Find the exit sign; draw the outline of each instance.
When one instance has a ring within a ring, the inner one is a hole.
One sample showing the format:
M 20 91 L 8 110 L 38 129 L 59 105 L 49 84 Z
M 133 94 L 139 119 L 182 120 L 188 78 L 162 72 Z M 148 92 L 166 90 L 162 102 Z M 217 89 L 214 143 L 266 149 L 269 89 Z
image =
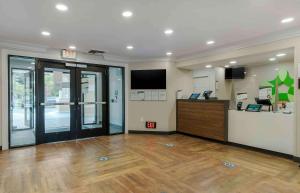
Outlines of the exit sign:
M 146 128 L 149 129 L 155 129 L 156 127 L 156 122 L 150 121 L 146 121 Z
M 77 56 L 77 55 L 76 51 L 72 50 L 63 49 L 62 51 L 61 49 L 61 55 L 62 59 L 70 59 L 75 60 Z

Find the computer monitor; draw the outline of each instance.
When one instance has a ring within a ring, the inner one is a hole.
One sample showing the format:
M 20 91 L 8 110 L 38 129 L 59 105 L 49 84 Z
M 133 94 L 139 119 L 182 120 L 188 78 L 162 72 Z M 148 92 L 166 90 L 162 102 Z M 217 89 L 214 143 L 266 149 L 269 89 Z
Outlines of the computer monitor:
M 263 105 L 259 104 L 248 104 L 246 110 L 246 111 L 251 112 L 260 112 Z
M 270 99 L 263 99 L 255 98 L 256 103 L 264 106 L 268 106 L 269 108 L 269 112 L 271 110 L 272 104 Z
M 204 97 L 207 101 L 209 99 L 211 94 L 212 94 L 212 91 L 208 90 L 209 91 L 204 91 L 203 94 Z
M 200 93 L 192 93 L 190 97 L 188 98 L 191 100 L 196 100 L 200 97 Z

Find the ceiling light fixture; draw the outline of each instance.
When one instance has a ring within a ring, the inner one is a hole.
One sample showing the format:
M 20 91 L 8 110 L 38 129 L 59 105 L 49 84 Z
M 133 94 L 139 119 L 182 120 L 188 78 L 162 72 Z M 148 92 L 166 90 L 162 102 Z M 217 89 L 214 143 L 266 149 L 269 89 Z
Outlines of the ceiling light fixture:
M 76 50 L 76 46 L 72 45 L 70 45 L 69 48 L 71 50 Z
M 124 11 L 122 14 L 123 17 L 128 18 L 132 17 L 133 16 L 133 12 L 129 11 Z
M 40 33 L 44 36 L 50 36 L 51 34 L 51 33 L 47 31 L 43 31 Z
M 127 48 L 127 50 L 133 50 L 135 48 L 131 45 L 129 45 L 125 48 Z
M 279 57 L 283 57 L 286 56 L 286 53 L 280 53 L 275 56 Z
M 237 61 L 230 61 L 230 64 L 237 64 Z
M 276 61 L 276 58 L 269 58 L 269 61 Z
M 230 67 L 230 65 L 226 65 L 223 67 L 228 68 Z
M 56 4 L 56 9 L 60 11 L 64 11 L 62 12 L 68 11 L 68 7 L 64 4 L 58 3 L 60 4 Z
M 170 56 L 174 53 L 170 52 L 167 52 L 166 55 L 168 56 Z
M 294 18 L 293 17 L 289 17 L 289 18 L 282 19 L 281 22 L 282 23 L 289 23 L 294 21 Z
M 215 43 L 215 42 L 216 41 L 210 40 L 206 42 L 207 45 L 211 45 Z
M 208 68 L 212 68 L 212 65 L 207 65 L 204 67 Z
M 171 35 L 175 32 L 171 29 L 167 29 L 163 32 L 167 35 Z
M 275 71 L 279 71 L 279 68 L 275 68 Z

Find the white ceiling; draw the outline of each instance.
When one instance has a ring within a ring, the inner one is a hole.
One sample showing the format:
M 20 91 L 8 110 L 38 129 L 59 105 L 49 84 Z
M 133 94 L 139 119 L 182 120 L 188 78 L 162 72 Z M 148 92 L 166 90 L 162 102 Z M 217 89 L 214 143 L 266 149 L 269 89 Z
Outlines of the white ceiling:
M 71 44 L 75 44 L 79 50 L 85 52 L 91 49 L 104 50 L 113 55 L 128 57 L 134 59 L 164 58 L 167 51 L 172 51 L 176 58 L 184 57 L 218 48 L 239 44 L 252 39 L 293 33 L 300 30 L 300 0 L 294 0 L 56 0 L 0 0 L 0 39 L 35 44 L 52 48 L 66 48 Z M 64 14 L 55 9 L 55 4 L 59 2 L 67 4 L 70 10 Z M 124 19 L 120 14 L 125 10 L 131 10 L 135 15 L 129 19 Z M 295 22 L 283 25 L 279 22 L 285 17 L 295 17 Z M 167 28 L 172 28 L 174 32 L 173 36 L 167 37 L 162 32 Z M 41 30 L 49 30 L 52 36 L 47 38 L 40 35 Z M 215 40 L 216 44 L 208 47 L 205 42 L 211 39 Z M 125 50 L 128 44 L 134 45 L 135 49 L 131 51 Z
M 262 53 L 254 55 L 249 55 L 241 57 L 228 59 L 229 60 L 224 60 L 216 61 L 204 64 L 193 65 L 186 68 L 185 69 L 193 70 L 198 69 L 205 69 L 205 66 L 209 64 L 210 65 L 212 65 L 212 67 L 225 67 L 223 66 L 228 65 L 231 67 L 247 67 L 265 65 L 270 65 L 288 63 L 293 63 L 294 61 L 294 50 L 295 49 L 291 48 L 289 49 L 285 49 Z M 275 55 L 283 53 L 287 55 L 283 57 L 278 57 Z M 230 61 L 235 61 L 238 63 L 234 64 L 230 64 Z M 274 61 L 270 61 L 269 59 L 271 58 L 276 58 L 276 60 Z

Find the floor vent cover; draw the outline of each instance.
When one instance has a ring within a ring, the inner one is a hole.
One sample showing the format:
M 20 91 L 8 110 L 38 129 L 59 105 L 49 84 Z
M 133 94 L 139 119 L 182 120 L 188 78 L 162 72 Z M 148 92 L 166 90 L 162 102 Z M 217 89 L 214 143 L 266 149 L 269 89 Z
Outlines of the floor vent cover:
M 167 143 L 166 145 L 165 143 L 165 146 L 170 148 L 175 147 L 175 145 L 171 143 Z
M 100 161 L 108 161 L 109 159 L 110 158 L 106 156 L 102 156 L 97 159 Z
M 224 161 L 224 166 L 230 169 L 233 169 L 237 166 L 233 163 L 228 161 Z

